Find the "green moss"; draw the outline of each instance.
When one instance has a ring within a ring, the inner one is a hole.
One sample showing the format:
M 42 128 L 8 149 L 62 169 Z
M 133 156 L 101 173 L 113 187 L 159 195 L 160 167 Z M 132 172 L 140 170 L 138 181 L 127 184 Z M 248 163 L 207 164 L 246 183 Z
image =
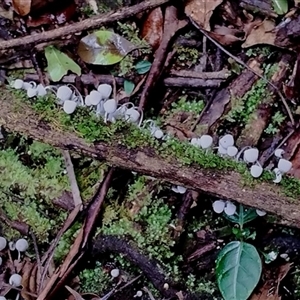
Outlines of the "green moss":
M 241 185 L 254 187 L 261 182 L 270 182 L 273 178 L 271 172 L 264 172 L 260 180 L 254 180 L 250 175 L 246 165 L 233 160 L 221 157 L 214 153 L 209 151 L 204 151 L 192 145 L 188 142 L 183 142 L 171 137 L 164 141 L 159 141 L 152 137 L 147 130 L 142 129 L 132 124 L 122 121 L 111 124 L 105 124 L 102 119 L 97 117 L 94 112 L 85 107 L 77 109 L 74 114 L 70 115 L 65 114 L 62 109 L 55 104 L 55 99 L 52 95 L 46 97 L 37 99 L 33 104 L 33 108 L 38 112 L 44 120 L 48 120 L 54 128 L 65 131 L 74 132 L 89 142 L 101 141 L 110 144 L 117 145 L 121 145 L 130 149 L 148 148 L 165 159 L 171 161 L 175 160 L 186 166 L 193 165 L 212 171 L 216 170 L 225 172 L 230 171 L 235 171 L 241 174 L 243 178 Z M 293 198 L 297 198 L 300 194 L 300 180 L 285 177 L 282 184 L 282 191 Z M 21 93 L 22 102 L 26 97 Z M 17 91 L 18 95 L 21 92 Z

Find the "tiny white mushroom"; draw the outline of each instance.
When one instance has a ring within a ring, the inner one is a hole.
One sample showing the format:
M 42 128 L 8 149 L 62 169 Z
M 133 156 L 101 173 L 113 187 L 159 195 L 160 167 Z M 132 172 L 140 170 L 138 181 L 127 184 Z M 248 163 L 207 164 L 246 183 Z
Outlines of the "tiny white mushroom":
M 257 148 L 251 148 L 246 150 L 245 149 L 243 157 L 245 162 L 250 163 L 255 163 L 257 161 L 259 154 L 259 152 Z
M 103 98 L 101 94 L 102 93 L 97 92 L 99 91 L 94 90 L 90 92 L 89 97 L 90 103 L 93 105 L 98 105 Z
M 138 290 L 134 296 L 135 297 L 142 297 L 143 293 L 143 292 L 139 290 L 139 292 Z
M 227 149 L 226 149 L 221 146 L 219 146 L 218 149 L 218 154 L 222 155 L 226 155 L 227 153 Z
M 282 158 L 283 155 L 285 151 L 282 149 L 276 149 L 274 153 L 274 155 L 278 158 Z
M 15 246 L 15 242 L 11 241 L 9 243 L 9 247 L 10 251 L 14 251 L 16 249 Z
M 287 261 L 289 261 L 289 257 L 287 253 L 283 253 L 279 255 L 281 256 L 280 257 Z
M 209 135 L 204 135 L 200 137 L 200 144 L 201 148 L 206 149 L 212 146 L 213 142 L 213 138 Z
M 119 276 L 120 274 L 120 270 L 117 268 L 113 269 L 112 269 L 110 273 L 113 278 L 115 278 Z
M 234 215 L 236 211 L 236 207 L 232 202 L 228 201 L 227 201 L 225 205 L 224 211 L 226 215 L 227 214 L 229 216 Z
M 289 161 L 285 159 L 281 158 L 278 163 L 278 170 L 279 168 L 280 172 L 285 173 L 289 172 L 292 167 L 292 163 Z
M 219 145 L 221 146 L 225 149 L 227 149 L 229 147 L 234 145 L 234 139 L 232 135 L 231 134 L 227 134 L 223 136 L 219 141 Z
M 214 201 L 213 204 L 213 208 L 214 212 L 218 213 L 219 214 L 223 212 L 225 207 L 225 201 L 221 200 L 216 200 L 218 201 Z
M 56 94 L 57 98 L 58 98 L 63 101 L 70 100 L 72 96 L 72 91 L 68 86 L 64 85 L 59 87 Z
M 106 101 L 105 101 L 103 105 L 103 107 L 106 113 L 112 114 L 113 113 L 117 110 L 117 103 L 115 99 L 110 99 Z
M 23 89 L 27 91 L 28 89 L 33 87 L 33 85 L 31 83 L 27 82 L 23 82 Z
M 31 98 L 37 96 L 38 92 L 36 88 L 29 87 L 31 88 L 27 89 L 27 94 L 28 98 Z
M 174 193 L 184 194 L 185 193 L 187 189 L 185 187 L 181 186 L 173 186 L 172 189 L 172 191 L 176 192 Z
M 40 96 L 45 96 L 47 93 L 47 91 L 45 87 L 41 84 L 39 84 L 36 89 L 37 91 L 37 95 Z
M 200 138 L 192 138 L 190 143 L 195 146 L 200 147 L 201 147 L 201 145 Z
M 77 105 L 76 102 L 70 100 L 66 100 L 63 105 L 63 110 L 66 112 L 64 113 L 71 114 L 75 111 Z
M 161 139 L 164 135 L 163 131 L 161 129 L 157 129 L 154 133 L 154 137 L 158 139 Z
M 259 165 L 252 165 L 250 169 L 250 173 L 252 177 L 256 178 L 260 177 L 263 171 L 263 168 Z
M 23 87 L 23 80 L 19 79 L 16 79 L 13 83 L 13 87 L 16 89 L 22 89 Z
M 97 89 L 100 94 L 101 92 L 101 94 L 103 98 L 104 99 L 108 99 L 111 94 L 112 90 L 112 89 L 111 85 L 107 84 L 100 84 Z
M 0 237 L 0 251 L 1 251 L 6 248 L 7 244 L 7 241 L 4 237 Z
M 2 296 L 0 296 L 0 300 L 7 300 L 6 297 Z
M 14 287 L 18 287 L 20 286 L 22 281 L 22 277 L 18 274 L 13 274 L 9 279 L 9 284 L 13 286 Z
M 125 114 L 126 121 L 127 120 L 133 123 L 137 123 L 140 117 L 140 115 L 139 111 L 134 108 L 128 108 Z
M 279 183 L 282 179 L 282 174 L 278 168 L 276 168 L 272 171 L 274 172 L 276 177 L 273 181 L 275 183 Z
M 28 249 L 29 246 L 27 240 L 26 240 L 22 238 L 22 239 L 17 240 L 16 244 L 15 245 L 17 251 L 24 252 Z
M 266 212 L 262 210 L 256 209 L 256 212 L 258 216 L 265 216 L 266 214 Z
M 91 106 L 92 104 L 90 100 L 90 95 L 87 95 L 85 98 L 85 105 L 87 106 Z
M 229 146 L 227 149 L 227 155 L 231 157 L 233 157 L 237 155 L 238 151 L 237 147 L 233 146 Z

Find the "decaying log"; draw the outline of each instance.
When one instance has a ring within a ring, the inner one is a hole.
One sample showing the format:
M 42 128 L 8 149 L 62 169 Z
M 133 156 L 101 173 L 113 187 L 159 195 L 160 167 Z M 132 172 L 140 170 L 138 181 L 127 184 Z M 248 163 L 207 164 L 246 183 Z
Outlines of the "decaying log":
M 21 104 L 23 109 L 19 109 L 16 105 L 17 101 L 6 89 L 2 88 L 0 100 L 0 126 L 3 126 L 7 131 L 16 132 L 25 135 L 63 149 L 75 150 L 83 154 L 100 160 L 104 159 L 110 164 L 122 168 L 146 174 L 162 180 L 183 186 L 224 199 L 231 199 L 243 204 L 261 209 L 274 214 L 283 218 L 284 222 L 288 225 L 300 228 L 300 207 L 297 195 L 293 198 L 285 196 L 283 189 L 280 185 L 276 185 L 271 182 L 258 182 L 253 186 L 243 185 L 244 181 L 242 175 L 234 171 L 225 171 L 214 169 L 204 169 L 194 165 L 190 166 L 185 166 L 175 157 L 162 158 L 155 150 L 148 147 L 134 149 L 130 149 L 120 144 L 118 140 L 113 140 L 108 143 L 102 142 L 91 144 L 79 137 L 74 133 L 69 133 L 52 129 L 49 123 L 43 121 L 27 104 Z

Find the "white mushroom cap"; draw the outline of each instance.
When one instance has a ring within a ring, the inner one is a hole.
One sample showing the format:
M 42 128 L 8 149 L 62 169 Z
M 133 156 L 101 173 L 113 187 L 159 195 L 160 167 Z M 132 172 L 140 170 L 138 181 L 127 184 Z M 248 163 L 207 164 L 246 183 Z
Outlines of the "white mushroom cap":
M 10 251 L 14 251 L 16 249 L 15 244 L 15 242 L 11 241 L 9 243 L 9 247 Z
M 134 297 L 142 297 L 143 293 L 143 292 L 139 290 L 140 291 L 137 291 Z
M 289 172 L 292 167 L 292 163 L 289 161 L 285 159 L 283 159 L 281 158 L 278 163 L 278 168 L 282 173 L 286 173 Z
M 258 216 L 265 216 L 266 214 L 266 212 L 262 210 L 256 209 L 256 212 Z
M 47 90 L 45 88 L 42 84 L 40 84 L 36 87 L 37 93 L 37 95 L 40 96 L 45 96 L 47 94 Z
M 97 89 L 100 94 L 101 92 L 101 94 L 103 98 L 104 99 L 108 99 L 112 92 L 112 88 L 111 85 L 107 84 L 100 84 Z
M 58 98 L 63 101 L 70 100 L 72 96 L 72 91 L 68 86 L 64 85 L 62 86 L 60 86 L 57 91 L 57 95 L 56 93 L 57 98 Z
M 24 90 L 28 90 L 28 89 L 33 87 L 33 85 L 31 83 L 27 82 L 23 82 L 23 88 Z
M 229 147 L 234 145 L 234 139 L 232 135 L 231 134 L 227 134 L 223 136 L 219 141 L 219 145 L 221 146 L 225 149 L 227 149 Z
M 201 148 L 206 149 L 212 146 L 213 142 L 213 138 L 209 135 L 202 135 L 200 138 L 200 144 Z
M 13 274 L 9 279 L 9 284 L 15 287 L 19 287 L 20 286 L 22 281 L 22 277 L 18 274 Z
M 200 138 L 192 138 L 190 143 L 195 146 L 200 147 L 201 147 L 201 145 Z
M 187 189 L 185 187 L 179 186 L 173 186 L 172 189 L 172 191 L 176 192 L 174 193 L 184 194 L 185 193 Z
M 23 80 L 19 79 L 16 79 L 13 83 L 13 87 L 16 89 L 22 89 L 23 87 Z
M 256 178 L 260 177 L 263 171 L 263 168 L 261 166 L 257 165 L 252 165 L 250 169 L 250 173 L 252 177 Z
M 30 98 L 37 96 L 38 92 L 36 88 L 33 88 L 31 87 L 27 89 L 27 96 Z
M 117 109 L 117 103 L 115 99 L 110 99 L 106 101 L 105 101 L 103 105 L 103 109 L 104 107 L 105 112 L 110 114 L 115 112 Z
M 275 183 L 279 183 L 282 179 L 282 175 L 281 171 L 277 168 L 276 168 L 272 171 L 274 172 L 276 177 L 273 181 Z
M 113 269 L 112 269 L 110 273 L 113 278 L 115 278 L 119 276 L 120 274 L 120 270 L 117 268 Z
M 274 153 L 274 155 L 278 158 L 282 158 L 283 155 L 285 151 L 282 149 L 276 149 Z
M 75 111 L 77 104 L 76 102 L 70 100 L 66 100 L 63 105 L 63 110 L 66 112 L 64 113 L 71 114 Z
M 27 240 L 23 239 L 19 239 L 19 241 L 18 239 L 15 246 L 17 250 L 21 252 L 25 252 L 28 248 L 29 246 Z
M 90 95 L 87 95 L 85 98 L 85 105 L 87 106 L 91 106 L 92 104 L 90 100 Z
M 221 200 L 216 200 L 218 201 L 214 201 L 213 204 L 213 208 L 214 212 L 218 213 L 219 214 L 223 212 L 225 207 L 225 201 Z
M 0 300 L 7 300 L 4 296 L 0 296 Z
M 1 251 L 6 248 L 7 244 L 7 241 L 4 237 L 0 237 L 0 251 Z
M 228 201 L 227 201 L 225 205 L 224 211 L 226 215 L 227 214 L 229 216 L 234 215 L 236 211 L 236 207 L 232 202 Z
M 245 149 L 243 157 L 245 162 L 250 163 L 255 163 L 257 161 L 259 154 L 259 152 L 257 148 L 251 148 L 246 150 Z
M 140 114 L 137 110 L 133 108 L 129 108 L 129 110 L 128 108 L 125 114 L 126 119 L 131 122 L 134 123 L 138 122 L 139 118 L 140 118 Z
M 161 129 L 157 129 L 154 133 L 154 137 L 158 139 L 161 139 L 162 138 L 164 134 L 162 130 Z
M 89 97 L 90 103 L 93 105 L 98 105 L 103 98 L 101 94 L 102 93 L 97 92 L 99 91 L 94 90 L 90 92 Z
M 229 146 L 227 149 L 227 155 L 231 157 L 232 157 L 236 156 L 238 152 L 238 148 L 234 146 Z
M 218 149 L 218 154 L 225 155 L 227 154 L 227 149 L 226 149 L 221 146 L 219 146 Z

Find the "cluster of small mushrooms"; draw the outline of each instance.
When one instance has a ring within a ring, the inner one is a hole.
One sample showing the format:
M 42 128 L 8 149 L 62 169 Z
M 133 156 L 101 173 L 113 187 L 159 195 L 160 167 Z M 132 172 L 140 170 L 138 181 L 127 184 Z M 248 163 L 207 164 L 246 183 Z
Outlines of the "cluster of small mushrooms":
M 76 88 L 72 84 L 57 86 L 52 85 L 44 87 L 43 85 L 32 82 L 25 82 L 19 78 L 12 82 L 12 87 L 16 89 L 22 89 L 26 91 L 28 97 L 31 98 L 38 96 L 45 96 L 49 90 L 57 96 L 57 104 L 61 106 L 66 114 L 71 114 L 75 111 L 77 106 L 83 106 L 88 107 L 95 112 L 96 115 L 103 118 L 105 122 L 115 122 L 121 119 L 135 124 L 139 127 L 149 130 L 153 137 L 164 140 L 170 137 L 157 126 L 153 120 L 143 120 L 143 112 L 131 102 L 119 105 L 115 99 L 110 97 L 112 93 L 112 87 L 108 84 L 100 84 L 97 89 L 93 90 L 84 98 Z M 220 138 L 217 147 L 213 147 L 213 138 L 209 135 L 203 135 L 199 137 L 191 139 L 191 144 L 206 151 L 217 151 L 217 154 L 223 157 L 231 158 L 247 164 L 250 169 L 250 173 L 253 178 L 257 178 L 262 175 L 263 169 L 258 160 L 259 154 L 258 149 L 249 146 L 245 147 L 240 150 L 234 145 L 234 138 L 231 134 L 227 134 Z M 278 183 L 282 180 L 282 175 L 290 171 L 292 167 L 292 163 L 282 157 L 284 151 L 281 149 L 277 149 L 274 154 L 278 159 L 277 167 L 273 171 L 275 175 L 274 183 Z M 185 193 L 184 187 L 172 187 L 173 191 L 179 193 Z
M 0 237 L 0 253 L 5 250 L 8 245 L 9 251 L 17 251 L 18 253 L 18 260 L 20 261 L 22 252 L 23 253 L 25 253 L 29 246 L 27 240 L 23 238 L 19 239 L 15 242 L 12 242 L 12 241 L 8 243 L 6 239 L 4 237 Z M 8 282 L 12 287 L 17 288 L 21 286 L 22 280 L 22 276 L 16 273 L 13 273 L 9 278 Z M 5 296 L 0 296 L 0 300 L 6 300 Z M 1 255 L 0 258 L 0 266 L 2 265 L 3 261 Z M 19 298 L 19 294 L 18 293 L 17 298 L 18 299 Z

